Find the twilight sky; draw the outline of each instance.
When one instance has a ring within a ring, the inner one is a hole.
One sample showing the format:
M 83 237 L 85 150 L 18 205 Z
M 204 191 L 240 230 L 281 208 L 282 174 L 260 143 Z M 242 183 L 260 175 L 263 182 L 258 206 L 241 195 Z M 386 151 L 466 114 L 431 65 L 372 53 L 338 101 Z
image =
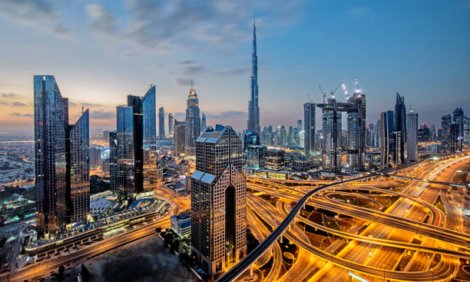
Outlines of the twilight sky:
M 380 112 L 393 108 L 396 91 L 405 96 L 405 103 L 418 110 L 421 122 L 438 123 L 440 116 L 458 106 L 470 112 L 470 0 L 384 0 L 380 1 L 316 0 L 309 1 L 197 0 L 152 1 L 148 0 L 97 1 L 75 0 L 59 1 L 37 0 L 1 0 L 0 8 L 0 131 L 32 129 L 33 99 L 33 74 L 50 74 L 55 76 L 62 94 L 71 100 L 71 122 L 75 121 L 82 105 L 91 109 L 92 129 L 115 127 L 115 105 L 126 103 L 126 94 L 144 95 L 151 82 L 157 85 L 157 107 L 164 106 L 167 113 L 174 112 L 177 119 L 183 119 L 190 79 L 194 79 L 202 111 L 206 113 L 209 124 L 226 123 L 240 130 L 246 126 L 250 71 L 252 21 L 255 14 L 258 30 L 259 80 L 261 124 L 292 125 L 303 116 L 302 105 L 310 99 L 318 103 L 322 100 L 318 85 L 330 90 L 343 80 L 352 90 L 354 79 L 358 79 L 367 96 L 367 117 L 369 122 L 375 122 Z M 344 97 L 339 90 L 336 97 Z

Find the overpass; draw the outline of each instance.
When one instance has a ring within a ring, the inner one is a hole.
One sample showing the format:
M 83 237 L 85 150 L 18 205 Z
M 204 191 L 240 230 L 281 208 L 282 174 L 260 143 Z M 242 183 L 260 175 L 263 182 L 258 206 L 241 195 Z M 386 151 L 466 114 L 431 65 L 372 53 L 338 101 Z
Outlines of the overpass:
M 268 250 L 271 245 L 277 241 L 277 240 L 285 231 L 294 220 L 297 215 L 311 196 L 320 191 L 333 186 L 374 177 L 377 175 L 367 175 L 346 180 L 324 185 L 316 188 L 305 194 L 294 206 L 291 211 L 276 229 L 250 253 L 229 270 L 216 280 L 216 282 L 228 282 L 233 281 L 241 275 L 254 263 L 262 256 L 264 252 Z

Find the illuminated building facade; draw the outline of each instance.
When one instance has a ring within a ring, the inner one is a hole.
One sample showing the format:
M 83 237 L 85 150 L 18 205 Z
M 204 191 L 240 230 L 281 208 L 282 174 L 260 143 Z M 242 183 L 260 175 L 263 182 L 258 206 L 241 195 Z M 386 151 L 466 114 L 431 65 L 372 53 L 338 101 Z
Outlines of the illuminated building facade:
M 191 244 L 192 250 L 200 265 L 204 269 L 212 276 L 223 271 L 227 266 L 240 260 L 247 253 L 246 236 L 246 180 L 241 171 L 243 163 L 242 154 L 242 143 L 240 138 L 230 126 L 217 125 L 215 129 L 210 127 L 196 140 L 196 170 L 191 177 Z

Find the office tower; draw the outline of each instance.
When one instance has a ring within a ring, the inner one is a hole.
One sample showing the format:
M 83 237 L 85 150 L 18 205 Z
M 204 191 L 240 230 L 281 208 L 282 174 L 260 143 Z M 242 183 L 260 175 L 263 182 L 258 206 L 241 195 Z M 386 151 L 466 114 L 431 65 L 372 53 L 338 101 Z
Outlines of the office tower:
M 432 141 L 432 135 L 431 130 L 428 126 L 427 124 L 421 124 L 419 129 L 418 130 L 418 142 L 428 142 Z
M 450 133 L 449 137 L 450 147 L 450 152 L 453 153 L 457 152 L 462 150 L 461 142 L 459 134 L 459 124 L 455 123 L 452 123 L 450 127 Z
M 305 103 L 304 106 L 304 153 L 307 157 L 311 156 L 315 149 L 315 106 L 317 106 L 313 103 Z
M 418 137 L 418 113 L 417 113 L 412 109 L 411 108 L 407 115 L 406 121 L 407 135 L 407 161 L 412 162 L 416 162 L 418 159 L 417 151 L 418 151 L 417 145 Z
M 382 167 L 387 167 L 392 162 L 393 152 L 395 147 L 394 128 L 394 115 L 393 111 L 381 112 L 380 126 L 381 132 L 380 138 L 381 160 Z
M 166 139 L 165 132 L 165 114 L 164 109 L 165 108 L 161 107 L 159 109 L 159 129 L 159 139 L 162 140 Z
M 185 140 L 186 140 L 185 145 L 185 156 L 195 156 L 195 150 L 196 140 L 199 136 L 201 132 L 201 122 L 199 105 L 196 91 L 192 84 L 188 97 L 187 101 L 186 118 L 186 122 L 185 120 L 186 125 Z
M 338 104 L 335 98 L 331 96 L 326 103 L 316 105 L 322 109 L 322 131 L 323 135 L 322 154 L 322 165 L 323 169 L 338 172 L 340 172 L 341 168 L 342 142 L 342 109 L 343 103 Z
M 286 146 L 287 144 L 287 132 L 285 128 L 286 127 L 282 125 L 280 128 L 279 132 L 280 136 L 280 145 L 282 146 Z
M 35 176 L 36 198 L 36 221 L 38 238 L 54 238 L 65 230 L 67 224 L 76 219 L 81 219 L 83 214 L 87 214 L 89 205 L 85 203 L 89 201 L 89 183 L 86 183 L 89 168 L 88 145 L 89 134 L 88 119 L 88 111 L 84 112 L 74 126 L 69 125 L 68 98 L 63 98 L 54 77 L 49 75 L 34 75 L 34 124 L 35 146 Z
M 136 187 L 134 174 L 135 168 L 135 152 L 134 145 L 135 147 L 134 130 L 134 114 L 133 107 L 129 106 L 117 106 L 117 128 L 116 132 L 117 150 L 116 173 L 115 188 L 119 193 L 127 195 L 137 192 Z
M 106 130 L 104 131 L 103 132 L 103 140 L 107 141 L 108 139 L 109 141 L 109 132 L 111 131 Z
M 302 147 L 304 146 L 303 141 L 301 144 L 300 139 L 300 135 L 303 130 L 303 127 L 302 120 L 297 120 L 296 126 L 294 130 L 294 139 L 295 145 Z
M 462 144 L 458 144 L 458 146 L 462 147 L 463 143 L 464 139 L 464 129 L 465 117 L 463 109 L 459 107 L 457 107 L 453 112 L 453 121 L 456 125 L 457 123 L 457 128 L 458 142 Z
M 174 133 L 174 140 L 175 156 L 184 156 L 185 152 L 185 146 L 186 140 L 185 136 L 186 132 L 186 126 L 185 122 L 175 120 Z
M 290 146 L 295 145 L 294 136 L 294 128 L 291 126 L 289 126 L 287 133 L 287 145 Z
M 464 143 L 468 145 L 469 143 L 470 145 L 470 117 L 464 117 L 464 135 L 463 133 L 464 139 Z
M 173 138 L 174 134 L 174 118 L 172 113 L 169 113 L 168 116 L 168 136 L 169 138 Z
M 366 103 L 365 94 L 358 89 L 356 89 L 351 97 L 349 97 L 347 101 L 351 109 L 347 111 L 347 147 L 349 167 L 353 170 L 364 170 L 365 151 L 366 145 L 365 141 L 366 135 Z
M 117 131 L 111 131 L 108 136 L 109 140 L 110 155 L 109 156 L 109 165 L 110 185 L 110 189 L 114 192 L 118 192 L 118 186 L 117 181 L 118 181 L 117 177 L 118 173 L 118 164 L 117 162 L 119 149 L 118 151 Z
M 452 122 L 451 119 L 451 115 L 449 114 L 444 114 L 441 118 L 441 126 L 440 133 L 438 137 L 439 141 L 441 141 L 441 146 L 444 151 L 448 151 L 450 148 L 450 130 Z
M 256 26 L 254 23 L 253 28 L 253 39 L 252 62 L 251 85 L 251 98 L 249 102 L 248 117 L 248 122 L 247 129 L 258 134 L 260 133 L 260 119 L 258 97 L 258 61 L 257 54 L 256 31 Z
M 117 107 L 117 128 L 116 133 L 110 136 L 110 150 L 115 150 L 115 152 L 109 152 L 116 157 L 110 157 L 110 166 L 111 188 L 116 191 L 128 197 L 141 192 L 154 190 L 156 181 L 156 164 L 150 156 L 155 154 L 148 152 L 151 150 L 156 151 L 156 120 L 155 87 L 153 84 L 143 97 L 127 95 L 127 106 L 122 105 Z
M 245 178 L 242 172 L 242 144 L 241 140 L 230 126 L 216 125 L 215 129 L 210 127 L 196 140 L 196 170 L 191 177 L 191 248 L 200 265 L 204 269 L 212 276 L 225 270 L 226 266 L 237 262 L 247 254 L 246 235 L 246 185 Z
M 247 159 L 246 166 L 251 169 L 257 170 L 258 169 L 263 169 L 265 166 L 265 153 L 267 149 L 268 148 L 264 145 L 249 145 L 247 149 Z
M 76 123 L 69 128 L 69 160 L 68 164 L 70 182 L 68 192 L 71 206 L 68 209 L 70 220 L 69 222 L 81 222 L 86 221 L 90 208 L 90 180 L 89 171 L 90 167 L 89 160 L 89 111 L 86 109 Z
M 156 135 L 156 85 L 151 85 L 149 89 L 143 98 L 141 98 L 142 102 L 142 106 L 143 126 L 143 144 L 155 144 L 157 138 Z
M 133 172 L 134 180 L 134 189 L 133 193 L 138 193 L 143 192 L 143 149 L 144 145 L 143 140 L 143 100 L 140 96 L 128 95 L 127 98 L 128 106 L 133 108 L 133 126 L 132 130 L 134 155 L 134 161 Z M 157 120 L 153 120 L 153 124 L 155 124 Z M 132 191 L 126 191 L 126 193 L 130 193 Z
M 206 121 L 207 123 L 206 118 L 206 116 L 203 112 L 201 122 L 201 132 L 204 132 L 206 130 L 207 126 Z
M 246 151 L 250 145 L 259 145 L 261 144 L 259 136 L 257 133 L 247 130 L 244 135 L 243 150 Z
M 270 149 L 265 151 L 265 166 L 267 169 L 274 170 L 283 170 L 285 167 L 285 153 L 283 150 L 275 149 Z
M 406 145 L 406 108 L 403 96 L 400 96 L 398 92 L 396 95 L 396 100 L 394 116 L 395 141 L 394 162 L 397 164 L 404 164 L 406 160 L 406 151 L 405 153 Z

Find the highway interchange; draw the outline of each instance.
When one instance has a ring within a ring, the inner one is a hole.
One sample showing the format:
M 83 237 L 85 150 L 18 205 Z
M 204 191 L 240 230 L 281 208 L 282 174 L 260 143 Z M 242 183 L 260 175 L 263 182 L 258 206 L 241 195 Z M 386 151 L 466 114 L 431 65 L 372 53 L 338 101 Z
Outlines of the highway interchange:
M 462 212 L 464 205 L 468 205 L 468 193 L 465 188 L 448 185 L 458 169 L 470 162 L 470 155 L 460 155 L 436 161 L 425 161 L 386 175 L 376 175 L 366 174 L 336 182 L 326 181 L 292 181 L 272 180 L 248 177 L 247 182 L 247 221 L 252 234 L 260 243 L 250 254 L 220 277 L 216 281 L 251 281 L 250 270 L 255 270 L 258 281 L 355 281 L 362 279 L 369 281 L 448 281 L 453 279 L 470 280 L 470 273 L 462 270 L 463 266 L 470 263 L 470 236 Z M 157 194 L 172 205 L 169 215 L 148 217 L 143 225 L 112 237 L 93 240 L 74 251 L 53 256 L 39 263 L 35 263 L 0 275 L 0 281 L 17 281 L 32 280 L 48 276 L 62 265 L 69 267 L 76 266 L 93 257 L 155 233 L 156 227 L 169 228 L 169 216 L 190 209 L 189 196 L 178 196 L 164 187 Z

